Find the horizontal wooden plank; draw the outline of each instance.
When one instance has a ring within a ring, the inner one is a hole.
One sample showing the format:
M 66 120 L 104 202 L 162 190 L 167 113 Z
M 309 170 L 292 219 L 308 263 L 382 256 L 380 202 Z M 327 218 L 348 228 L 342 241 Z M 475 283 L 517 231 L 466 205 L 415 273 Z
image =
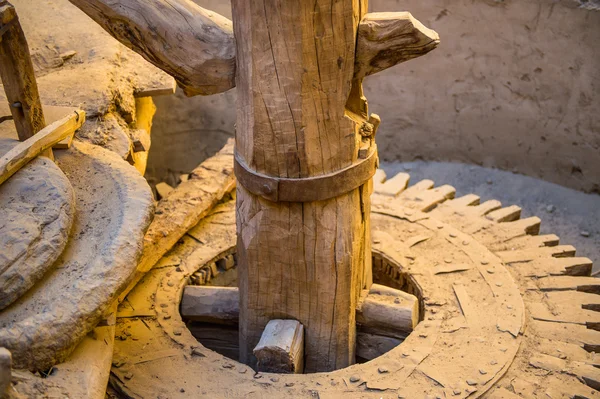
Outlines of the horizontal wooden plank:
M 187 285 L 184 290 L 181 302 L 181 316 L 190 320 L 221 324 L 237 325 L 239 317 L 239 291 L 237 287 L 193 286 L 195 285 Z

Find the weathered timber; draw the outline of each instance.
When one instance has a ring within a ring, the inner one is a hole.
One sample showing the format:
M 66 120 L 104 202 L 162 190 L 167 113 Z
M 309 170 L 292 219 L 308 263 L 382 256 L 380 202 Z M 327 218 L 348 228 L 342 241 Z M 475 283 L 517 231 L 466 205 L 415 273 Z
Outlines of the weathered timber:
M 415 296 L 399 290 L 378 284 L 373 284 L 367 295 L 358 307 L 356 317 L 357 323 L 363 326 L 366 331 L 380 335 L 400 338 L 404 338 L 406 334 L 411 332 L 417 324 L 419 319 L 419 307 L 418 300 Z
M 299 374 L 303 372 L 304 350 L 304 328 L 297 320 L 271 320 L 267 324 L 259 342 L 253 351 L 258 361 L 257 366 L 258 371 L 277 373 L 294 373 Z
M 45 121 L 33 68 L 28 44 L 18 18 L 15 8 L 6 1 L 0 1 L 0 48 L 0 75 L 20 141 L 26 140 L 45 127 Z
M 439 35 L 434 31 L 425 27 L 408 12 L 380 12 L 366 14 L 359 25 L 356 52 L 354 78 L 359 79 L 386 69 L 398 64 L 423 55 L 436 48 L 439 43 Z
M 236 137 L 237 156 L 254 172 L 277 178 L 304 179 L 336 172 L 357 162 L 362 138 L 360 131 L 368 126 L 368 112 L 360 80 L 353 79 L 356 39 L 359 22 L 368 9 L 365 0 L 307 2 L 264 0 L 255 1 L 235 0 L 232 4 L 237 53 L 238 114 Z M 370 284 L 371 263 L 369 222 L 371 181 L 329 200 L 302 202 L 272 202 L 248 191 L 240 184 L 237 191 L 238 256 L 240 291 L 240 360 L 249 364 L 255 363 L 252 353 L 268 321 L 283 317 L 298 320 L 305 328 L 306 371 L 326 371 L 348 366 L 354 362 L 356 333 L 355 310 L 362 289 Z
M 194 286 L 190 285 L 185 288 L 181 303 L 181 315 L 185 318 L 196 321 L 220 324 L 238 325 L 239 316 L 239 291 L 237 287 Z
M 117 2 L 109 0 L 69 0 L 89 16 L 120 42 L 138 53 L 151 63 L 173 76 L 186 95 L 210 95 L 228 90 L 235 86 L 235 46 L 231 21 L 216 13 L 202 8 L 190 0 L 122 0 Z
M 121 302 L 128 293 L 140 280 L 181 237 L 207 215 L 211 208 L 236 186 L 235 179 L 233 173 L 233 140 L 230 140 L 217 154 L 206 160 L 193 170 L 188 181 L 182 183 L 158 202 L 154 219 L 144 237 L 144 249 L 137 267 L 137 271 L 130 285 L 119 296 Z
M 78 110 L 72 114 L 65 117 L 51 124 L 40 131 L 23 142 L 18 144 L 0 158 L 0 185 L 4 182 L 17 171 L 31 160 L 43 152 L 73 133 L 82 126 L 85 120 L 85 111 Z

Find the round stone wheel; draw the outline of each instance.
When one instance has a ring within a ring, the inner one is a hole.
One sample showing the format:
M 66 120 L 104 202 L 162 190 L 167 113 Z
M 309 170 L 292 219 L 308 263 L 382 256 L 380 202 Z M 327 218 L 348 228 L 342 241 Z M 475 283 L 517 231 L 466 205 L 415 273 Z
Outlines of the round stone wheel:
M 110 312 L 119 292 L 127 286 L 136 270 L 136 266 L 143 246 L 143 236 L 151 220 L 154 204 L 149 186 L 135 168 L 112 152 L 87 143 L 75 142 L 68 151 L 56 151 L 57 166 L 52 166 L 67 177 L 75 193 L 75 219 L 68 238 L 62 237 L 61 244 L 64 248 L 51 268 L 46 272 L 41 280 L 0 313 L 0 346 L 11 350 L 14 368 L 44 371 L 65 360 L 82 339 Z
M 46 157 L 38 157 L 27 164 L 0 187 L 0 259 L 0 311 L 6 308 L 20 297 L 44 276 L 51 268 L 65 248 L 73 224 L 75 213 L 75 200 L 72 186 L 59 167 Z
M 187 328 L 179 313 L 179 303 L 184 289 L 191 279 L 205 283 L 218 278 L 220 261 L 235 252 L 235 201 L 224 202 L 195 227 L 144 277 L 119 308 L 111 384 L 116 390 L 132 397 L 152 395 L 202 397 L 433 398 L 537 398 L 599 398 L 600 374 L 593 355 L 600 343 L 598 310 L 600 306 L 600 280 L 590 277 L 592 266 L 590 259 L 575 257 L 574 247 L 559 244 L 559 238 L 553 235 L 538 236 L 540 221 L 537 217 L 520 219 L 520 207 L 504 207 L 497 201 L 480 202 L 476 194 L 454 199 L 455 189 L 446 185 L 435 188 L 433 181 L 425 180 L 407 188 L 409 175 L 400 174 L 386 182 L 381 170 L 375 177 L 371 216 L 374 280 L 379 283 L 410 291 L 420 299 L 421 320 L 414 330 L 400 345 L 371 361 L 331 372 L 311 374 L 278 374 L 260 373 L 202 346 Z

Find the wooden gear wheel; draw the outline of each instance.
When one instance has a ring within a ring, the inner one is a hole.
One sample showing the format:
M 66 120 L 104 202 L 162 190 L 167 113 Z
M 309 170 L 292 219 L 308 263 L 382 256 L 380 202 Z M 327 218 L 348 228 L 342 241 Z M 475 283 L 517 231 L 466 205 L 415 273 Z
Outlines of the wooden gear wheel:
M 126 397 L 212 397 L 416 398 L 599 398 L 600 373 L 593 356 L 600 342 L 598 309 L 600 305 L 600 281 L 590 276 L 592 265 L 590 259 L 575 257 L 575 247 L 560 244 L 556 235 L 538 235 L 541 220 L 536 217 L 520 219 L 520 207 L 504 207 L 496 200 L 482 202 L 474 193 L 454 199 L 455 189 L 447 184 L 434 188 L 434 181 L 423 180 L 407 188 L 409 175 L 400 174 L 386 181 L 382 170 L 375 175 L 371 219 L 374 279 L 377 283 L 411 291 L 420 299 L 421 321 L 401 344 L 371 361 L 331 372 L 310 374 L 277 374 L 261 373 L 206 348 L 197 341 L 187 328 L 178 310 L 184 287 L 190 283 L 190 276 L 202 276 L 204 284 L 230 268 L 236 240 L 234 203 L 231 199 L 219 205 L 184 237 L 139 283 L 119 307 L 111 387 Z

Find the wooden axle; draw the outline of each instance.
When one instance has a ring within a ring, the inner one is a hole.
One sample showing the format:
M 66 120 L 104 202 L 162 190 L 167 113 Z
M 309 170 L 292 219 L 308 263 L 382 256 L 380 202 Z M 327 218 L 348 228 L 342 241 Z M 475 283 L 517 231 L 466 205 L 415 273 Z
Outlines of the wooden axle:
M 209 95 L 229 90 L 235 86 L 235 62 L 236 52 L 231 21 L 217 13 L 202 8 L 189 0 L 122 0 L 118 2 L 107 0 L 68 0 L 83 11 L 120 42 L 142 55 L 145 59 L 174 77 L 187 95 Z M 403 62 L 426 54 L 439 44 L 439 37 L 436 32 L 425 27 L 408 12 L 367 13 L 360 22 L 357 34 L 357 46 L 355 60 L 354 79 L 359 79 L 378 72 Z

